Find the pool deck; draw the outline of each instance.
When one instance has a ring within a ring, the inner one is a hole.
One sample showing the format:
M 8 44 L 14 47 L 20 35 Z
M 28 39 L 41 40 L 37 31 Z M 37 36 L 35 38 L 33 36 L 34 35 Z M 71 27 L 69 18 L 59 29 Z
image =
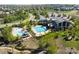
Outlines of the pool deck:
M 33 36 L 29 33 L 28 34 L 29 36 L 22 39 L 22 40 L 29 39 Z

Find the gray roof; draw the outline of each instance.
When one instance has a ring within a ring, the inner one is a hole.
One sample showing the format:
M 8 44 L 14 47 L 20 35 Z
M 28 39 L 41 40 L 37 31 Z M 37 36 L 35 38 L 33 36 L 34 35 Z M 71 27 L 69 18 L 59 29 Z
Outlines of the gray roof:
M 53 21 L 57 22 L 55 23 L 60 23 L 65 21 L 68 22 L 67 20 L 59 17 L 53 17 L 52 20 Z

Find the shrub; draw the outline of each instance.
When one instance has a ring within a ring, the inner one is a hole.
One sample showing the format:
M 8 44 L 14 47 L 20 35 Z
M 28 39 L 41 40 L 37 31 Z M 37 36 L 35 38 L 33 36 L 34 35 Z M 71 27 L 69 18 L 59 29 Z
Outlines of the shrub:
M 12 35 L 11 30 L 12 32 L 12 28 L 7 26 L 4 28 L 3 27 L 2 34 L 4 39 L 10 42 L 14 41 L 15 40 L 17 39 Z
M 48 53 L 53 54 L 57 52 L 57 46 L 49 46 L 48 49 Z

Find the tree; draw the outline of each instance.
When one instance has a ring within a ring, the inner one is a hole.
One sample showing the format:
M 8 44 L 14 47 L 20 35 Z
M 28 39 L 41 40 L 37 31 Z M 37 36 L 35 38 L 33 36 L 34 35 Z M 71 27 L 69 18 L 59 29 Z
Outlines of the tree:
M 40 11 L 40 15 L 42 15 L 46 17 L 47 19 L 48 15 L 48 14 L 46 10 L 45 10 L 41 12 Z
M 12 32 L 11 27 L 5 26 L 7 27 L 3 28 L 2 33 L 4 39 L 10 42 L 14 41 L 15 40 L 17 39 L 12 35 L 11 30 Z
M 23 10 L 19 10 L 21 11 L 18 11 L 14 13 L 9 15 L 5 15 L 4 20 L 5 23 L 7 23 L 19 20 L 25 20 L 27 16 L 27 19 L 29 17 L 29 13 Z
M 47 49 L 47 52 L 50 53 L 56 53 L 57 51 L 56 41 L 54 39 L 56 38 L 57 34 L 58 33 L 50 33 L 46 35 L 41 37 L 39 40 L 39 44 L 40 48 Z
M 40 18 L 38 13 L 37 12 L 33 12 L 33 14 L 35 17 L 35 19 L 39 19 Z
M 6 15 L 4 18 L 4 22 L 6 23 L 10 23 L 11 22 L 16 21 L 17 16 L 13 15 Z

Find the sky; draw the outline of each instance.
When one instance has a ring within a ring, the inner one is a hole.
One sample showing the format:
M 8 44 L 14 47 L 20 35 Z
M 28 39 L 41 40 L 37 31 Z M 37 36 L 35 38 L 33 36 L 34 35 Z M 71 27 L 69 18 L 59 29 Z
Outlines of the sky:
M 78 3 L 79 0 L 4 0 L 0 0 L 0 4 L 27 4 L 25 5 L 34 4 L 79 4 L 79 1 Z

